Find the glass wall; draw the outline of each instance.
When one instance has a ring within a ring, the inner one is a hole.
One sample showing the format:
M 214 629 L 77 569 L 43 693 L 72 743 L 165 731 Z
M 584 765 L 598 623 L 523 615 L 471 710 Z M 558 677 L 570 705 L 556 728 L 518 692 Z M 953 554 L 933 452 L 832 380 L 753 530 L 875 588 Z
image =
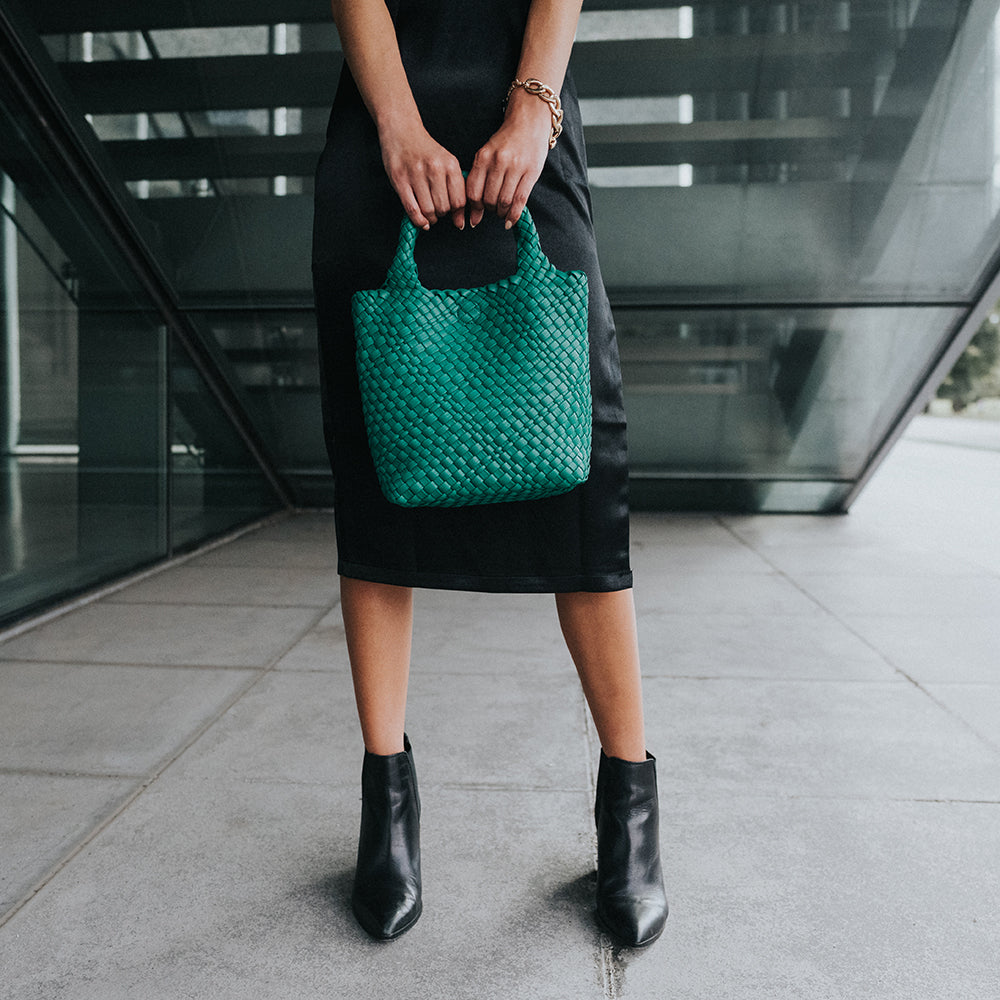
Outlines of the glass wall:
M 601 14 L 586 22 L 577 49 L 602 264 L 616 306 L 628 399 L 633 469 L 643 502 L 772 510 L 839 509 L 884 441 L 921 388 L 994 269 L 1000 237 L 1000 134 L 997 127 L 997 3 L 993 0 L 965 3 L 717 3 Z M 629 72 L 612 78 L 606 70 L 612 53 Z
M 954 307 L 838 308 L 668 309 L 620 308 L 617 317 L 630 430 L 630 463 L 640 504 L 658 506 L 664 495 L 682 498 L 685 507 L 716 507 L 723 492 L 731 506 L 762 511 L 837 510 L 895 415 L 894 406 L 921 378 L 927 358 L 962 313 Z
M 78 171 L 52 155 L 43 124 L 10 94 L 0 100 L 0 347 L 0 623 L 61 597 L 144 564 L 280 506 L 278 498 L 193 366 L 109 231 L 85 197 Z
M 107 150 L 137 220 L 192 323 L 214 350 L 215 361 L 236 388 L 300 505 L 331 503 L 332 483 L 323 439 L 310 266 L 313 178 L 340 63 L 339 44 L 327 6 L 302 4 L 229 6 L 207 2 L 155 13 L 125 6 L 86 11 L 43 5 L 28 13 L 39 28 L 52 67 L 75 91 L 82 86 L 80 110 L 86 113 L 86 126 Z M 281 11 L 301 14 L 305 8 L 311 21 L 277 21 Z
M 934 390 L 928 379 L 955 343 L 996 269 L 1000 244 L 1000 152 L 997 0 L 839 0 L 832 2 L 587 0 L 571 64 L 582 104 L 600 256 L 620 331 L 637 501 L 660 507 L 806 511 L 843 509 L 907 414 Z M 63 102 L 104 153 L 108 181 L 120 189 L 159 266 L 281 466 L 300 503 L 328 503 L 331 486 L 322 442 L 309 265 L 312 177 L 342 59 L 327 5 L 306 0 L 198 0 L 150 7 L 114 0 L 94 6 L 37 1 L 24 10 Z

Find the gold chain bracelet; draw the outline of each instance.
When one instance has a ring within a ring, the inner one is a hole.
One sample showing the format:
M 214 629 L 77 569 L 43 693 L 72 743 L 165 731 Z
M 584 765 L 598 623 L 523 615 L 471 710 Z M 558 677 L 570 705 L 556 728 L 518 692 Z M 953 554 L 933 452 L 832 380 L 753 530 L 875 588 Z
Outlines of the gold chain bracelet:
M 508 90 L 504 105 L 506 107 L 511 95 L 515 89 L 521 88 L 527 93 L 538 97 L 549 105 L 551 116 L 551 132 L 548 143 L 549 149 L 554 148 L 558 139 L 562 132 L 563 112 L 559 97 L 554 90 L 537 79 L 529 78 L 523 81 L 515 78 Z

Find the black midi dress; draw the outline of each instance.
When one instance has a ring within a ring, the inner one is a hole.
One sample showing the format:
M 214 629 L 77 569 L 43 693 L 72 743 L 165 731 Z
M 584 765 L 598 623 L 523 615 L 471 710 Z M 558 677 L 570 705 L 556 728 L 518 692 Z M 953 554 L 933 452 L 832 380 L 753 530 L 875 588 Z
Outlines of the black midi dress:
M 579 109 L 571 77 L 563 84 L 564 130 L 528 200 L 544 252 L 559 270 L 586 270 L 589 282 L 589 329 L 593 414 L 592 468 L 587 482 L 561 497 L 459 508 L 402 508 L 386 501 L 380 491 L 367 442 L 355 364 L 350 302 L 353 291 L 381 286 L 395 251 L 404 212 L 384 170 L 375 126 L 345 64 L 331 112 L 326 145 L 316 173 L 313 266 L 319 340 L 325 437 L 335 480 L 334 501 L 340 575 L 402 586 L 494 592 L 606 592 L 630 588 L 626 434 L 617 344 L 596 254 Z M 503 101 L 517 68 L 530 0 L 388 0 L 406 73 L 426 129 L 469 170 L 475 153 L 503 122 Z M 418 237 L 415 255 L 422 284 L 434 288 L 476 287 L 516 272 L 516 239 L 489 213 L 478 227 L 459 231 L 446 219 Z

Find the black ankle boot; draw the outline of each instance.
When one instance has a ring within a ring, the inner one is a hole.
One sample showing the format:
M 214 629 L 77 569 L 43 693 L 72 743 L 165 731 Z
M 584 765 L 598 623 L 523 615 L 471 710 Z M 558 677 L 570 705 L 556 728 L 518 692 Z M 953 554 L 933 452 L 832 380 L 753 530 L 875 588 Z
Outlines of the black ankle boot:
M 630 762 L 607 756 L 601 751 L 595 808 L 598 846 L 597 895 L 597 918 L 604 930 L 621 944 L 634 947 L 650 944 L 661 934 L 668 913 L 659 854 L 659 821 L 655 758 L 648 754 L 645 762 Z
M 352 910 L 364 929 L 375 938 L 390 939 L 401 934 L 415 923 L 422 910 L 420 863 L 419 827 L 420 806 L 416 775 L 409 740 L 404 736 L 404 752 L 383 757 L 365 751 L 362 776 L 362 813 L 356 872 L 352 896 Z

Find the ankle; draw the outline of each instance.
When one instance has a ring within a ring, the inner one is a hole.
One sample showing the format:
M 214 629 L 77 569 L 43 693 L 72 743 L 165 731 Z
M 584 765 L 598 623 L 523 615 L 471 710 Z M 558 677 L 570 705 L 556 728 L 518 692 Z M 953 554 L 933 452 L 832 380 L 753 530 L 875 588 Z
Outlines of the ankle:
M 405 751 L 405 733 L 397 736 L 379 734 L 370 736 L 364 739 L 364 747 L 366 752 L 373 755 L 384 757 L 393 756 Z
M 618 743 L 609 743 L 602 746 L 602 751 L 606 757 L 630 763 L 642 763 L 648 759 L 648 754 L 644 746 L 633 741 Z

